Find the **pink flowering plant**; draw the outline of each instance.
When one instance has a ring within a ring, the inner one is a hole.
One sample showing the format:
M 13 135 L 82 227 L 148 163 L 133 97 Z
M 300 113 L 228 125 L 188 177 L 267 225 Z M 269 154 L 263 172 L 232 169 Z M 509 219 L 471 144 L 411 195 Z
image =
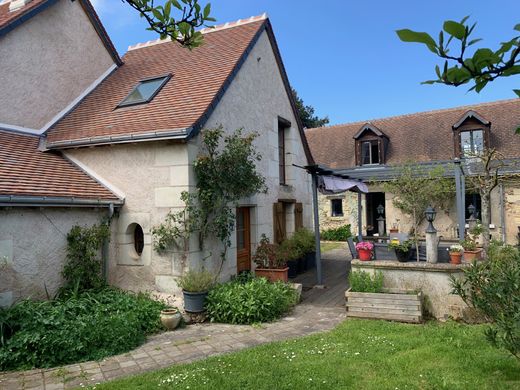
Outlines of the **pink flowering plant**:
M 356 250 L 365 250 L 372 251 L 374 247 L 374 245 L 370 242 L 366 241 L 362 241 L 356 244 Z

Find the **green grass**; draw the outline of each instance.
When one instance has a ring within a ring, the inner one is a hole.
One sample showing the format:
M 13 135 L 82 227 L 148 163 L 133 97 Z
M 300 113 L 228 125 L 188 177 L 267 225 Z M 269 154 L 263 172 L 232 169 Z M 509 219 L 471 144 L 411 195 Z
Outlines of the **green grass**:
M 325 252 L 336 249 L 339 249 L 346 245 L 346 243 L 344 242 L 321 242 L 320 248 L 322 253 Z
M 520 389 L 520 363 L 509 355 L 488 345 L 483 336 L 483 326 L 469 326 L 451 322 L 443 324 L 431 322 L 425 325 L 410 325 L 380 321 L 348 320 L 330 332 L 290 341 L 272 343 L 235 353 L 212 358 L 191 364 L 174 366 L 170 368 L 97 386 L 97 389 L 160 389 L 164 388 L 195 389 L 390 389 Z

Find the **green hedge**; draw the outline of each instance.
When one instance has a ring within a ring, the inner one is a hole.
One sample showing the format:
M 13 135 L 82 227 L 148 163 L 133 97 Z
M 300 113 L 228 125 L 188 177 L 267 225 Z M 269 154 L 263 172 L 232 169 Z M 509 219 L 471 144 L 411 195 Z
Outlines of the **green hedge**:
M 164 303 L 155 301 L 145 294 L 135 294 L 114 289 L 105 289 L 98 292 L 86 292 L 80 295 L 49 301 L 41 301 L 24 300 L 10 308 L 0 310 L 0 371 L 6 370 L 50 367 L 88 360 L 98 360 L 108 356 L 126 352 L 142 344 L 146 335 L 159 331 L 162 327 L 160 323 L 160 311 L 165 307 Z
M 328 241 L 347 241 L 348 238 L 352 237 L 351 229 L 351 225 L 349 224 L 336 228 L 326 229 L 322 230 L 320 234 L 321 240 Z
M 272 321 L 280 317 L 290 309 L 290 307 L 296 303 L 296 292 L 289 284 L 281 282 L 272 283 L 263 278 L 241 277 L 230 282 L 219 285 L 209 292 L 206 302 L 207 313 L 211 321 L 235 324 L 249 324 Z

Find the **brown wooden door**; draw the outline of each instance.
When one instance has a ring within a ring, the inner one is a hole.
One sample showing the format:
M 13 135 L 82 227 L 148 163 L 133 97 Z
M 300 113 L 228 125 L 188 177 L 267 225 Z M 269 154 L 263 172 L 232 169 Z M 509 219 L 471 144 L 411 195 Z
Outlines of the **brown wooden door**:
M 237 208 L 236 217 L 236 230 L 237 252 L 237 273 L 245 271 L 251 270 L 251 239 L 250 212 L 250 208 L 246 207 Z

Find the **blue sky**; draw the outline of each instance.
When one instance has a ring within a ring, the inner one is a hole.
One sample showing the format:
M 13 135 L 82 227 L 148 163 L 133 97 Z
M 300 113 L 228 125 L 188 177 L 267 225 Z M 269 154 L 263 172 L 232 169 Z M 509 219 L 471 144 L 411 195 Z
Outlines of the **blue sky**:
M 514 97 L 513 88 L 520 88 L 520 77 L 495 81 L 479 94 L 468 92 L 466 87 L 457 87 L 420 85 L 421 81 L 433 78 L 436 57 L 424 47 L 399 41 L 394 31 L 402 27 L 437 34 L 446 19 L 459 20 L 466 15 L 472 15 L 470 20 L 478 22 L 475 37 L 485 38 L 481 45 L 493 48 L 500 42 L 513 37 L 513 26 L 520 22 L 520 0 L 503 0 L 498 3 L 480 0 L 453 0 L 419 1 L 415 0 L 371 1 L 327 0 L 316 1 L 300 0 L 212 0 L 212 8 L 218 24 L 267 12 L 271 20 L 290 80 L 306 103 L 314 106 L 319 115 L 328 115 L 332 124 L 348 122 L 510 98 Z M 146 26 L 133 9 L 118 0 L 92 0 L 118 51 L 123 55 L 129 45 L 157 38 L 153 33 L 144 30 Z

